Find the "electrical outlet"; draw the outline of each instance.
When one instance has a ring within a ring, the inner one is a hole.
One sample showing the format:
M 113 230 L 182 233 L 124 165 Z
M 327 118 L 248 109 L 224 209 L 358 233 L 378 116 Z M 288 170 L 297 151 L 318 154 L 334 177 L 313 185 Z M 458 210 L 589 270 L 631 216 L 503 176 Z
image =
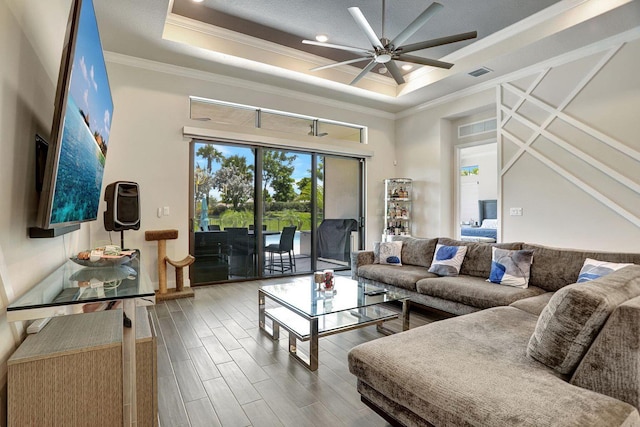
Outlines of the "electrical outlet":
M 170 208 L 167 206 L 166 205 L 163 209 L 163 215 L 165 216 L 169 216 L 170 214 Z
M 523 208 L 519 207 L 511 207 L 510 210 L 510 216 L 522 216 L 523 214 Z

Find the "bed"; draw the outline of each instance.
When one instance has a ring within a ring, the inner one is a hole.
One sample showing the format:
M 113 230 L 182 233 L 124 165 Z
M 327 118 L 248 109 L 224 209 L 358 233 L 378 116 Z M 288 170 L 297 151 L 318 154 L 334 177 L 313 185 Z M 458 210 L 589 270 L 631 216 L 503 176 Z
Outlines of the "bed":
M 467 241 L 484 242 L 497 242 L 497 200 L 478 200 L 479 212 L 479 218 L 478 225 L 461 225 L 461 240 Z

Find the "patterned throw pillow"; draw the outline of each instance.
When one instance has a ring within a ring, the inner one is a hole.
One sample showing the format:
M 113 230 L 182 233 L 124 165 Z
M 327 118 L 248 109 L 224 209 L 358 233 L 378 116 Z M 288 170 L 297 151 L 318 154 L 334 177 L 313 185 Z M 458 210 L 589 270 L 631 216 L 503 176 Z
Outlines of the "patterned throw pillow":
M 428 271 L 441 276 L 458 276 L 462 264 L 467 250 L 467 246 L 448 246 L 437 244 L 431 265 Z
M 596 259 L 586 258 L 578 278 L 577 283 L 580 283 L 590 281 L 606 275 L 612 272 L 633 264 L 629 263 L 614 263 L 595 260 Z
M 492 262 L 490 275 L 488 281 L 498 284 L 522 288 L 527 288 L 530 275 L 530 269 L 533 257 L 533 251 L 529 250 L 507 250 L 492 247 Z
M 376 242 L 374 245 L 374 263 L 381 264 L 385 264 L 402 266 L 401 261 L 402 241 L 394 241 L 392 242 Z

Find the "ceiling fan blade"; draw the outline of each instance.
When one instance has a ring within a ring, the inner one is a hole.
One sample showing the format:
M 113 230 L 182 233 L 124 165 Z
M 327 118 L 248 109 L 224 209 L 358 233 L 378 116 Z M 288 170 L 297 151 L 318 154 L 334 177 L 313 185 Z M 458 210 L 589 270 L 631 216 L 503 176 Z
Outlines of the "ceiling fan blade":
M 397 51 L 404 53 L 407 53 L 420 50 L 443 45 L 457 42 L 465 40 L 472 39 L 477 37 L 477 31 L 472 31 L 474 32 L 470 32 L 439 38 L 430 40 L 411 44 L 403 46 L 397 48 Z
M 398 85 L 404 84 L 406 82 L 405 81 L 399 68 L 395 62 L 394 61 L 390 61 L 385 64 L 385 66 L 392 76 Z
M 390 44 L 394 46 L 400 46 L 408 39 L 419 29 L 437 12 L 444 6 L 440 3 L 434 2 L 424 11 L 408 26 L 398 35 L 392 40 Z
M 343 45 L 339 45 L 309 40 L 303 40 L 302 43 L 312 45 L 330 48 L 344 50 L 362 54 L 370 54 L 374 53 L 369 50 L 361 48 Z
M 310 71 L 318 71 L 343 65 L 347 65 L 349 64 L 371 59 L 371 57 L 360 57 L 362 58 L 358 58 L 331 64 L 317 67 L 310 69 Z
M 369 72 L 374 68 L 377 63 L 373 60 L 372 60 L 356 77 L 350 84 L 350 85 L 354 85 L 355 84 L 360 80 Z
M 361 11 L 358 7 L 349 7 L 348 10 L 358 25 L 365 34 L 371 43 L 374 47 L 380 49 L 385 49 L 381 42 L 364 16 Z
M 401 54 L 397 55 L 394 55 L 394 59 L 402 61 L 408 62 L 440 68 L 449 69 L 455 64 L 426 58 L 424 58 L 410 55 Z

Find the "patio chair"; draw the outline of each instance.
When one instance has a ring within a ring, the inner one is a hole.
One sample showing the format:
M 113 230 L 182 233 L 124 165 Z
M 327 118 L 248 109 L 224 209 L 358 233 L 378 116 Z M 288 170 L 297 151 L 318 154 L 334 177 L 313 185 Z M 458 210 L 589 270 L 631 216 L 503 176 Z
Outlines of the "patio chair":
M 282 273 L 286 271 L 294 272 L 296 268 L 295 260 L 295 256 L 293 252 L 293 245 L 295 234 L 297 227 L 295 226 L 290 226 L 288 227 L 284 227 L 281 234 L 279 243 L 267 245 L 264 252 L 269 254 L 269 260 L 266 266 L 271 274 L 276 270 Z M 274 261 L 274 254 L 278 254 L 280 258 L 278 266 Z M 284 254 L 288 254 L 288 262 L 285 262 Z

